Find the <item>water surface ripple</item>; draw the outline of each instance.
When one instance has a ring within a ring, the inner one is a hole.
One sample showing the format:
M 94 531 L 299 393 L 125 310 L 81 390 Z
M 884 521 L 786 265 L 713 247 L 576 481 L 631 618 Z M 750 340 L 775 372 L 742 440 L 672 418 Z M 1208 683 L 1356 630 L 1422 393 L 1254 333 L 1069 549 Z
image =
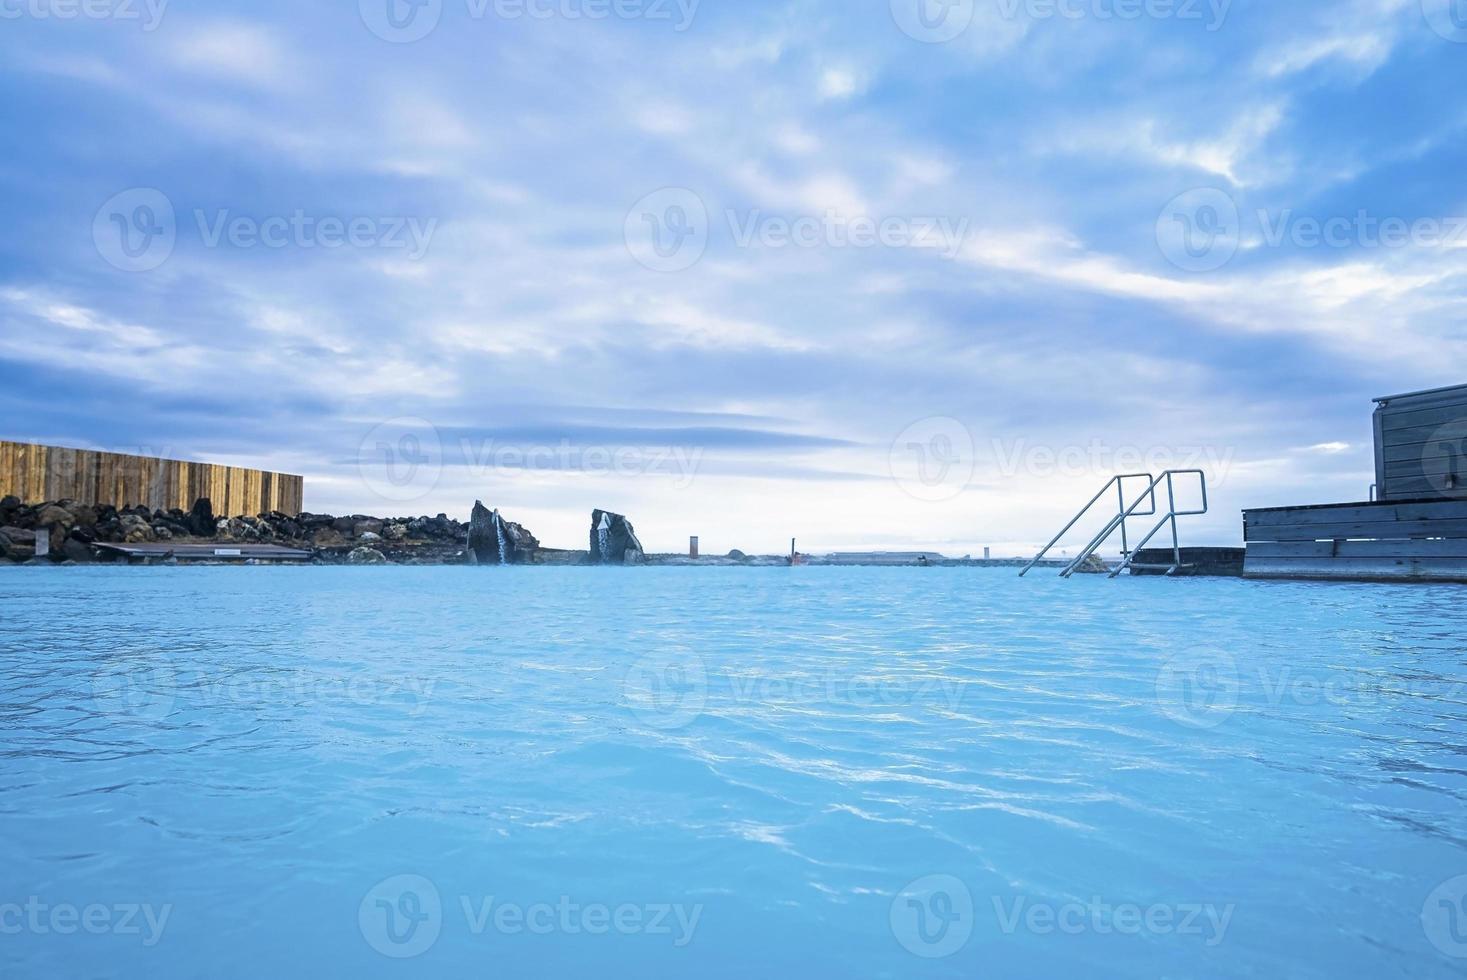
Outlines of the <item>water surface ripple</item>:
M 1451 977 L 1467 971 L 1467 672 L 1462 588 L 1080 579 L 969 569 L 25 569 L 0 572 L 0 974 L 6 977 L 106 976 L 801 977 Z

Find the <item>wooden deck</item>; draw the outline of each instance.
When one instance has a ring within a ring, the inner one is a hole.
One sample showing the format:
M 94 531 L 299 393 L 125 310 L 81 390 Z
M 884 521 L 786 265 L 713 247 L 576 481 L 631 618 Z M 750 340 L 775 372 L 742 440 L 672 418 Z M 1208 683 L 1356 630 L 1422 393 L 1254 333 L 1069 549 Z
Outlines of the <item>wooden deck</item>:
M 302 562 L 311 560 L 312 552 L 275 545 L 185 544 L 152 543 L 127 545 L 123 544 L 99 543 L 92 547 L 121 556 L 133 561 L 176 559 L 180 562 L 200 561 L 215 562 L 240 562 L 252 560 Z
M 1378 581 L 1388 580 L 1467 582 L 1467 501 L 1436 498 L 1245 510 L 1244 515 L 1246 551 L 1244 573 L 1248 578 L 1287 578 Z

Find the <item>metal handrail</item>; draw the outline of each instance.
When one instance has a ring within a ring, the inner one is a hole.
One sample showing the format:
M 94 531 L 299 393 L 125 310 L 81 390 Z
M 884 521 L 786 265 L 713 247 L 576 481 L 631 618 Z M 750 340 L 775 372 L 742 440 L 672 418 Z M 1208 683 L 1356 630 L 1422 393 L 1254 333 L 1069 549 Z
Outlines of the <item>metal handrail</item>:
M 1156 513 L 1154 491 L 1158 480 L 1150 473 L 1133 473 L 1112 477 L 1101 489 L 1047 545 L 1019 573 L 1021 577 L 1038 564 L 1045 556 L 1091 509 L 1114 484 L 1118 495 L 1118 512 L 1122 517 L 1111 519 L 1104 537 L 1108 537 L 1115 529 L 1116 521 L 1120 520 L 1123 542 L 1123 552 L 1128 548 L 1124 520 L 1128 516 L 1150 516 Z M 1131 508 L 1132 513 L 1127 511 L 1124 494 L 1124 482 L 1131 479 L 1146 479 L 1149 483 L 1149 487 Z M 1135 510 L 1148 495 L 1151 499 L 1151 509 L 1143 512 Z
M 1108 524 L 1065 569 L 1060 572 L 1061 577 L 1070 578 L 1080 566 L 1092 556 L 1115 531 L 1119 525 L 1123 531 L 1123 556 L 1129 551 L 1124 536 L 1125 521 L 1133 516 L 1150 516 L 1155 514 L 1155 505 L 1154 494 L 1157 487 L 1167 475 L 1163 472 L 1162 476 L 1153 478 L 1147 489 L 1132 507 L 1122 513 Z M 1140 514 L 1138 510 L 1142 500 L 1149 496 L 1152 500 L 1152 510 L 1146 514 Z
M 1183 566 L 1180 550 L 1179 533 L 1177 523 L 1177 517 L 1202 515 L 1208 513 L 1209 505 L 1205 472 L 1199 469 L 1167 470 L 1163 475 L 1167 485 L 1168 512 L 1137 545 L 1135 549 L 1123 556 L 1123 561 L 1110 573 L 1110 578 L 1115 578 L 1132 566 L 1135 557 L 1169 521 L 1172 529 L 1174 560 L 1167 574 L 1172 575 Z M 1201 493 L 1201 510 L 1177 510 L 1176 503 L 1174 477 L 1181 475 L 1194 475 L 1198 476 Z

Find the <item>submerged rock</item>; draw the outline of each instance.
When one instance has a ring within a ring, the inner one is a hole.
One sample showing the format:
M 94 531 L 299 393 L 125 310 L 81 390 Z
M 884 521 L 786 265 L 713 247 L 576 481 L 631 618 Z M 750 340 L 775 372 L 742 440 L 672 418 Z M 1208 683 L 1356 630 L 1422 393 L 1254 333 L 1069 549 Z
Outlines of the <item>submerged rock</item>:
M 590 538 L 590 555 L 592 564 L 611 565 L 642 564 L 645 560 L 645 552 L 630 522 L 625 516 L 597 509 L 593 511 Z
M 388 560 L 383 553 L 375 549 L 363 546 L 355 548 L 347 557 L 347 563 L 354 565 L 376 565 L 387 564 Z
M 497 510 L 491 511 L 480 501 L 476 501 L 469 526 L 467 545 L 470 563 L 482 565 L 526 564 L 534 562 L 540 549 L 540 542 L 522 525 L 505 521 Z

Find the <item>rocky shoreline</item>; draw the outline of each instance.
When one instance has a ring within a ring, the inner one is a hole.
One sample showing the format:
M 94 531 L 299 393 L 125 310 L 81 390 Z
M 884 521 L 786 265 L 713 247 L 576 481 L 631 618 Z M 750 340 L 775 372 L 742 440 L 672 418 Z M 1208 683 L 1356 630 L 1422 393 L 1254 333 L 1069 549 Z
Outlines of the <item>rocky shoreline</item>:
M 0 566 L 126 563 L 129 557 L 106 546 L 145 546 L 149 556 L 134 560 L 144 564 L 175 564 L 171 546 L 249 550 L 250 545 L 296 549 L 308 563 L 326 565 L 576 565 L 741 567 L 789 567 L 790 555 L 748 555 L 736 550 L 722 556 L 647 554 L 627 517 L 598 509 L 591 516 L 587 550 L 547 549 L 528 529 L 477 501 L 467 524 L 444 515 L 390 518 L 356 515 L 266 513 L 252 517 L 216 518 L 207 499 L 199 499 L 190 511 L 94 506 L 67 500 L 29 505 L 12 496 L 0 499 Z M 1018 566 L 1025 562 L 1009 559 L 860 560 L 800 555 L 795 562 L 802 565 L 951 566 Z M 231 562 L 276 563 L 243 555 Z
M 277 546 L 305 552 L 315 564 L 490 565 L 633 565 L 661 563 L 645 553 L 627 517 L 598 509 L 592 513 L 588 550 L 547 549 L 529 530 L 476 502 L 469 523 L 440 515 L 386 518 L 363 515 L 297 514 L 270 513 L 253 516 L 217 518 L 208 499 L 199 499 L 190 511 L 96 506 L 65 500 L 31 505 L 11 496 L 0 500 L 0 564 L 90 564 L 128 561 L 126 556 L 105 546 L 147 546 L 151 554 L 144 563 L 173 563 L 168 546 Z

